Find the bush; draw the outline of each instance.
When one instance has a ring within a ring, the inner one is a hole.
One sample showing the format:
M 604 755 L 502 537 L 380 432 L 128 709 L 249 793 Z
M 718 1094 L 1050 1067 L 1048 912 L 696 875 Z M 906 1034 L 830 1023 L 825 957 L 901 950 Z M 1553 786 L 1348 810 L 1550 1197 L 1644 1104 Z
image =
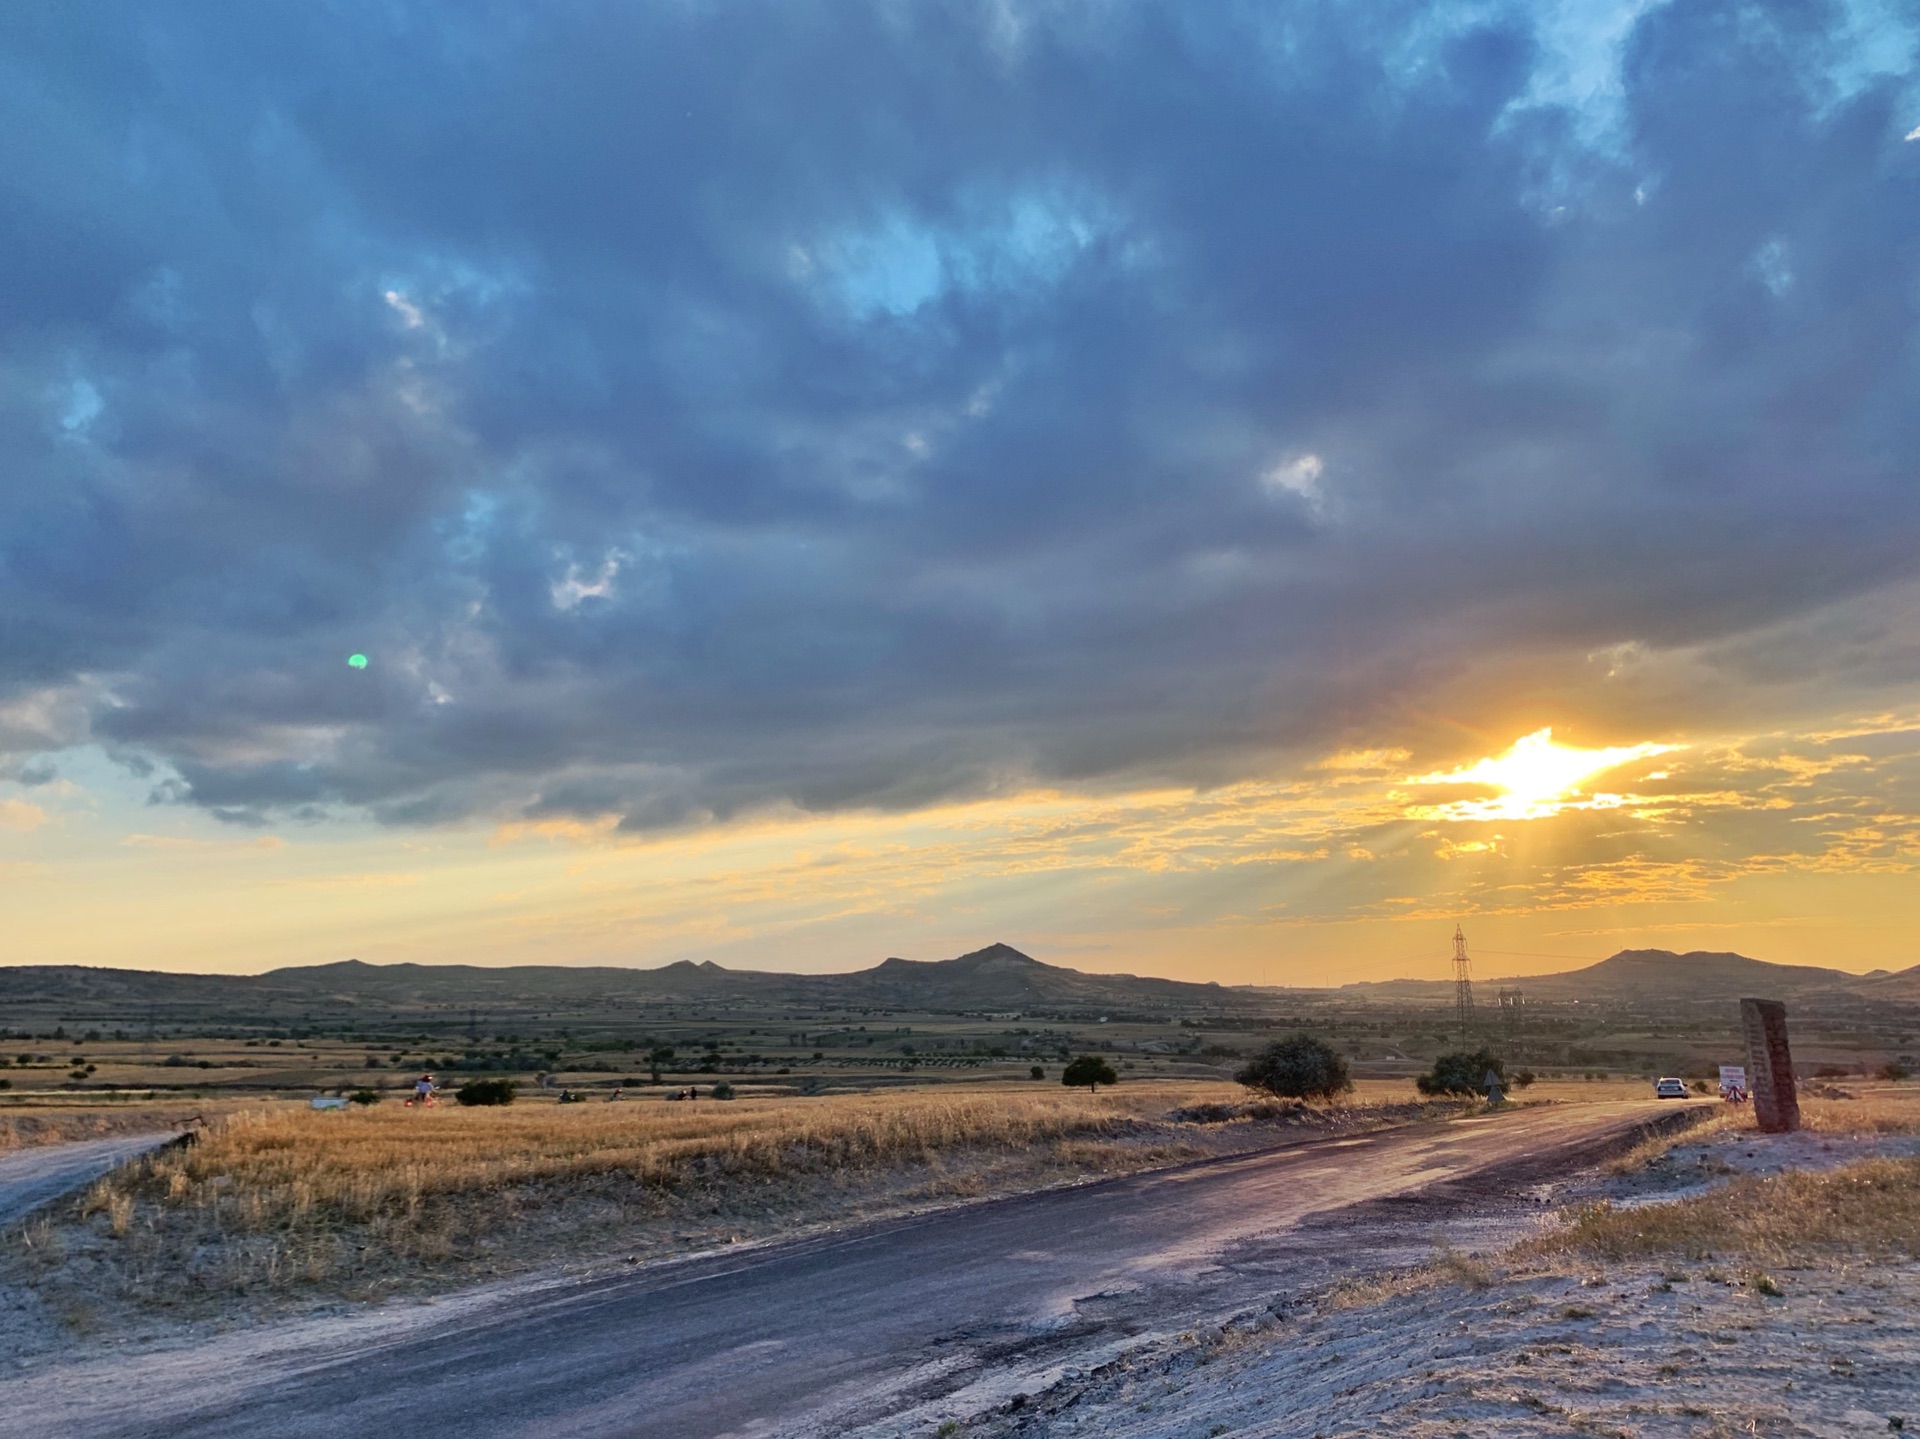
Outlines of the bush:
M 710 1097 L 716 1100 L 732 1100 L 736 1098 L 736 1092 L 731 1084 L 723 1080 L 710 1085 L 709 1093 Z
M 1034 1081 L 1043 1080 L 1045 1076 L 1044 1066 L 1034 1065 L 1030 1069 L 1030 1076 Z
M 491 1106 L 512 1104 L 517 1096 L 517 1087 L 512 1081 L 501 1079 L 480 1079 L 467 1082 L 455 1094 L 456 1102 L 463 1106 Z
M 1081 1055 L 1068 1063 L 1062 1071 L 1062 1084 L 1068 1087 L 1087 1086 L 1092 1093 L 1099 1084 L 1113 1085 L 1118 1082 L 1119 1075 L 1104 1058 L 1092 1055 Z
M 1326 1043 L 1302 1032 L 1269 1045 L 1238 1071 L 1235 1077 L 1241 1084 L 1279 1097 L 1301 1099 L 1330 1099 L 1354 1088 L 1344 1059 Z
M 1484 1093 L 1484 1076 L 1490 1069 L 1505 1082 L 1504 1062 L 1488 1051 L 1482 1050 L 1471 1053 L 1456 1053 L 1439 1056 L 1429 1074 L 1419 1076 L 1415 1083 L 1422 1094 L 1431 1096 L 1452 1095 L 1470 1096 Z
M 1523 1069 L 1512 1077 L 1513 1086 L 1518 1089 L 1524 1089 L 1530 1087 L 1538 1077 L 1531 1069 Z
M 1879 1067 L 1874 1074 L 1876 1078 L 1886 1081 L 1901 1081 L 1910 1077 L 1911 1071 L 1905 1066 L 1899 1063 L 1888 1063 Z
M 347 1096 L 351 1104 L 363 1106 L 370 1106 L 380 1103 L 382 1098 L 379 1092 L 371 1089 L 362 1088 L 354 1091 Z

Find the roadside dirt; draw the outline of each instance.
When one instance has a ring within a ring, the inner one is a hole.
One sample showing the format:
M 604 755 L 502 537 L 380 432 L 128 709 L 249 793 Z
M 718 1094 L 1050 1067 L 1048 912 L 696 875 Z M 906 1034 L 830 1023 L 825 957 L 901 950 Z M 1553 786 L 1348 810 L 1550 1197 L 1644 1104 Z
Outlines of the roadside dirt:
M 856 1431 L 862 1439 L 897 1439 L 945 1422 L 951 1435 L 1029 1439 L 1170 1439 L 1230 1435 L 1261 1439 L 1386 1432 L 1418 1439 L 1501 1438 L 1582 1432 L 1612 1436 L 1885 1434 L 1920 1425 L 1920 1263 L 1843 1260 L 1766 1271 L 1700 1262 L 1542 1263 L 1511 1273 L 1471 1256 L 1545 1224 L 1553 1205 L 1601 1200 L 1624 1207 L 1688 1197 L 1735 1175 L 1837 1167 L 1861 1158 L 1920 1154 L 1915 1137 L 1720 1134 L 1675 1147 L 1642 1170 L 1562 1184 L 1521 1224 L 1489 1224 L 1463 1211 L 1426 1235 L 1430 1243 L 1453 1246 L 1417 1275 L 1350 1273 L 1309 1293 L 1279 1296 L 1271 1308 L 1115 1357 L 1105 1365 L 973 1413 L 922 1414 Z M 1356 1212 L 1353 1253 L 1377 1255 L 1396 1221 Z
M 0 1113 L 0 1154 L 20 1149 L 88 1140 L 177 1131 L 202 1112 L 192 1107 L 110 1109 L 49 1109 L 27 1112 Z
M 172 1141 L 170 1136 L 164 1132 L 78 1141 L 66 1144 L 32 1147 L 0 1155 L 0 1226 L 11 1224 L 86 1185 L 115 1168 Z

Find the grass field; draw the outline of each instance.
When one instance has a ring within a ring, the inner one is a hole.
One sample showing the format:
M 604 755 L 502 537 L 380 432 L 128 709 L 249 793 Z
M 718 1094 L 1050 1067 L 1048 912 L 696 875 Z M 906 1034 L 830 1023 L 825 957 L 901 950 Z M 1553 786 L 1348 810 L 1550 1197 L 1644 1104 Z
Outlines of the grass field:
M 1221 1123 L 1175 1117 L 1208 1106 L 1245 1109 L 1247 1093 L 1236 1084 L 1130 1082 L 1094 1095 L 1056 1085 L 944 1087 L 856 1094 L 673 1103 L 651 1100 L 559 1106 L 546 1101 L 489 1109 L 377 1107 L 320 1113 L 294 1103 L 254 1106 L 217 1119 L 195 1145 L 145 1161 L 94 1187 L 74 1209 L 26 1227 L 7 1256 L 21 1281 L 60 1288 L 84 1306 L 109 1296 L 141 1306 L 207 1307 L 244 1295 L 367 1297 L 500 1275 L 565 1258 L 647 1257 L 737 1240 L 781 1236 L 815 1225 L 1176 1162 L 1283 1137 L 1285 1128 L 1360 1130 L 1404 1114 L 1405 1086 L 1383 1083 L 1339 1111 L 1300 1111 Z
M 1012 1148 L 1113 1133 L 1126 1119 L 1121 1105 L 1074 1093 L 1032 1096 L 904 1093 L 826 1098 L 810 1102 L 768 1100 L 727 1103 L 547 1105 L 494 1109 L 379 1109 L 318 1114 L 291 1107 L 242 1111 L 190 1149 L 154 1162 L 134 1182 L 135 1196 L 148 1204 L 201 1211 L 217 1227 L 255 1232 L 318 1222 L 372 1223 L 414 1214 L 435 1197 L 473 1194 L 556 1181 L 577 1182 L 612 1176 L 640 1186 L 784 1178 L 827 1171 L 927 1161 L 963 1147 Z

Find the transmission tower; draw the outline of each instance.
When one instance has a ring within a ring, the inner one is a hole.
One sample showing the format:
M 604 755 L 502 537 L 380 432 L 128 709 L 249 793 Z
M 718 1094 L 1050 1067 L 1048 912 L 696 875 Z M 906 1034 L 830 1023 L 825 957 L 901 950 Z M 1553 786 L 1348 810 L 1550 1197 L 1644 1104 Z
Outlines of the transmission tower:
M 1474 1004 L 1470 972 L 1470 963 L 1463 931 L 1457 923 L 1453 942 L 1454 946 L 1453 965 L 1455 979 L 1457 1020 L 1463 1040 L 1468 1036 L 1474 1020 Z

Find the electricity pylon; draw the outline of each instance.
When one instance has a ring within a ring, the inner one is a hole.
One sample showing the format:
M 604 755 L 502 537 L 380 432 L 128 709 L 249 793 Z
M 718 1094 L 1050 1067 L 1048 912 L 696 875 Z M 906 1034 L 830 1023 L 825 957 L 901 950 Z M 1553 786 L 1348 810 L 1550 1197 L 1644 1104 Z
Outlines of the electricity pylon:
M 1463 1043 L 1469 1038 L 1474 1018 L 1474 1005 L 1470 972 L 1470 963 L 1463 931 L 1456 923 L 1453 963 L 1456 991 L 1456 1005 L 1457 1019 Z

